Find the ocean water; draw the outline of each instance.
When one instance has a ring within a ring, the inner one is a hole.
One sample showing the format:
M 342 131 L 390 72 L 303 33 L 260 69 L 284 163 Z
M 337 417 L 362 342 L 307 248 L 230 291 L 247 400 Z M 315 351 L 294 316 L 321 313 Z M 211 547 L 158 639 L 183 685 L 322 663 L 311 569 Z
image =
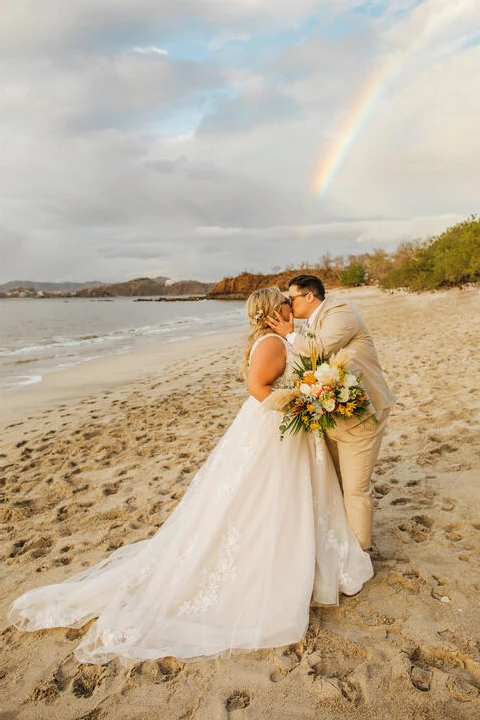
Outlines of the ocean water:
M 143 346 L 159 343 L 172 343 L 191 338 L 218 333 L 227 329 L 246 325 L 244 302 L 210 300 L 167 302 L 135 302 L 133 298 L 94 299 L 86 298 L 18 298 L 12 299 L 0 299 L 0 390 L 7 391 L 42 381 L 45 375 L 60 369 L 99 358 L 128 352 Z

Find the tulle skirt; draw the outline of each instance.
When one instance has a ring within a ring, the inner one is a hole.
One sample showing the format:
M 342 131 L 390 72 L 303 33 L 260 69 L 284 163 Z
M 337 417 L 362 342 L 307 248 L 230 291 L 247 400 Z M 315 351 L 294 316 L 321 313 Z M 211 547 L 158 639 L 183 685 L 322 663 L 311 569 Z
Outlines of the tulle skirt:
M 103 561 L 61 583 L 32 589 L 14 601 L 8 619 L 20 629 L 29 631 L 60 626 L 79 627 L 96 618 L 74 653 L 80 662 L 103 664 L 116 657 L 127 663 L 170 656 L 186 659 L 215 656 L 227 652 L 282 646 L 300 641 L 307 629 L 310 603 L 323 605 L 338 604 L 339 593 L 354 594 L 373 574 L 370 557 L 362 551 L 346 519 L 342 496 L 331 458 L 321 437 L 303 433 L 279 440 L 280 413 L 267 410 L 253 398 L 249 398 L 220 442 L 196 474 L 188 490 L 169 518 L 150 539 L 119 548 Z

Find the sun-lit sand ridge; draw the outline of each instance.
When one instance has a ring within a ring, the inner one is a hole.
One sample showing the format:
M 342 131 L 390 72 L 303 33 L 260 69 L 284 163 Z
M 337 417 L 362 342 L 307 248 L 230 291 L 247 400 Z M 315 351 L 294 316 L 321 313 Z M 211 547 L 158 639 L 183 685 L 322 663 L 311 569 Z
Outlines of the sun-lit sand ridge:
M 2 509 L 2 621 L 1 718 L 167 720 L 232 718 L 285 720 L 323 718 L 392 718 L 405 720 L 472 719 L 480 717 L 480 638 L 478 623 L 480 521 L 478 480 L 480 399 L 479 378 L 480 295 L 478 289 L 454 290 L 427 295 L 389 294 L 366 288 L 347 292 L 365 318 L 375 338 L 381 361 L 397 398 L 375 474 L 374 558 L 375 578 L 354 598 L 342 598 L 339 607 L 312 610 L 309 632 L 299 645 L 211 661 L 184 664 L 174 659 L 145 662 L 127 670 L 115 660 L 105 667 L 80 665 L 72 654 L 84 630 L 58 629 L 29 634 L 6 627 L 5 612 L 13 598 L 30 587 L 63 579 L 100 559 L 116 547 L 153 535 L 177 503 L 195 472 L 231 422 L 247 393 L 238 371 L 243 345 L 239 333 L 189 345 L 113 359 L 49 379 L 41 388 L 31 388 L 3 402 L 1 464 L 5 494 Z

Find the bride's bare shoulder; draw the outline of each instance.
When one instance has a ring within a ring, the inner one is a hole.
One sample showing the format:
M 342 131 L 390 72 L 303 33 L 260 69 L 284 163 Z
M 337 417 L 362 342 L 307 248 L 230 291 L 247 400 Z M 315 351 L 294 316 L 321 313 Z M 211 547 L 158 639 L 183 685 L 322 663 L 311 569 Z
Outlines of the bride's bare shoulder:
M 284 356 L 286 352 L 286 341 L 279 335 L 275 333 L 266 333 L 266 334 L 257 339 L 252 348 L 250 355 L 251 360 L 255 356 L 259 360 L 265 360 L 273 356 Z

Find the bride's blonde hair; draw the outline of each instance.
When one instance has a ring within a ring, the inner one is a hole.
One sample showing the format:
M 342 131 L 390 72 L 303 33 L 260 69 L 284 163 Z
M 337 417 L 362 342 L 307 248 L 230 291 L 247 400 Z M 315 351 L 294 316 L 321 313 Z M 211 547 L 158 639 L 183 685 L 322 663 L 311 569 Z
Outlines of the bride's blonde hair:
M 247 300 L 246 309 L 247 316 L 249 320 L 251 330 L 249 335 L 245 352 L 243 369 L 245 374 L 247 373 L 251 349 L 258 338 L 265 334 L 266 331 L 274 332 L 269 327 L 266 321 L 268 316 L 272 316 L 275 311 L 279 311 L 284 298 L 284 296 L 278 287 L 269 287 L 260 289 L 253 291 Z

